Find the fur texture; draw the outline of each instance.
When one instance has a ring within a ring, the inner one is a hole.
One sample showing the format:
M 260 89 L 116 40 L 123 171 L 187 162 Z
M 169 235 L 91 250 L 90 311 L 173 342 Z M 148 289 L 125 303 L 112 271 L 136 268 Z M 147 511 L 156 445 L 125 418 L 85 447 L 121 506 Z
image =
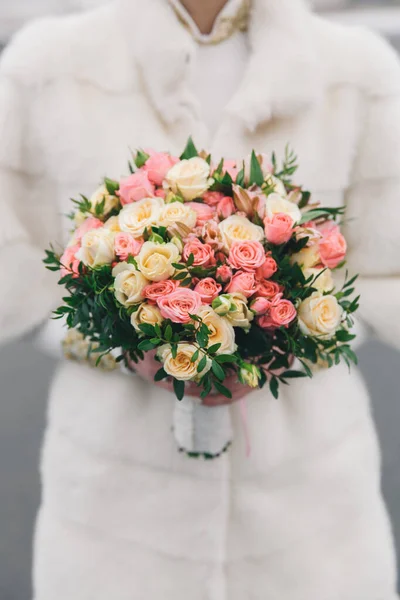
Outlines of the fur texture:
M 187 82 L 187 70 L 196 47 L 163 0 L 123 0 L 83 15 L 42 20 L 21 31 L 4 55 L 0 71 L 1 181 L 0 265 L 4 292 L 0 298 L 1 339 L 26 332 L 45 319 L 58 294 L 55 281 L 45 275 L 39 260 L 41 250 L 57 233 L 63 241 L 61 216 L 69 210 L 69 198 L 79 192 L 90 194 L 102 174 L 124 174 L 128 146 L 148 146 L 179 151 L 189 135 L 217 155 L 243 156 L 253 148 L 281 155 L 288 140 L 298 154 L 301 166 L 298 177 L 321 201 L 338 206 L 346 202 L 349 215 L 350 267 L 361 272 L 362 317 L 386 339 L 400 346 L 399 302 L 400 72 L 395 54 L 384 42 L 367 31 L 331 24 L 312 15 L 301 0 L 255 0 L 250 35 L 252 55 L 243 84 L 228 106 L 218 129 L 212 132 L 200 121 Z M 313 381 L 295 381 L 275 402 L 266 391 L 256 392 L 247 400 L 252 444 L 252 458 L 246 459 L 238 407 L 232 407 L 235 441 L 229 453 L 212 462 L 193 461 L 177 453 L 171 431 L 173 397 L 132 377 L 99 373 L 69 363 L 61 366 L 53 386 L 42 464 L 44 491 L 36 537 L 35 600 L 187 600 L 395 600 L 395 563 L 390 529 L 380 492 L 379 455 L 367 394 L 355 369 L 350 377 L 344 368 L 318 373 Z

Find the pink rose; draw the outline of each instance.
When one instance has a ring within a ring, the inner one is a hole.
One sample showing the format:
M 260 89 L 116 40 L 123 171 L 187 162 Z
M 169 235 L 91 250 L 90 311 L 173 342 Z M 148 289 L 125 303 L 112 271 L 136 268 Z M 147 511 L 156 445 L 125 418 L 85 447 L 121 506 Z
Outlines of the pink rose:
M 193 266 L 209 266 L 215 264 L 214 251 L 212 247 L 208 244 L 203 244 L 199 239 L 195 238 L 195 239 L 190 240 L 185 244 L 182 255 L 184 260 L 187 261 L 191 253 L 194 255 L 194 259 Z
M 282 299 L 272 306 L 270 313 L 271 319 L 275 322 L 278 327 L 283 326 L 287 327 L 297 316 L 297 312 L 295 307 L 291 301 Z
M 257 297 L 251 304 L 250 308 L 253 311 L 259 316 L 263 315 L 268 312 L 271 307 L 271 302 L 265 297 Z
M 277 263 L 270 255 L 266 255 L 265 260 L 261 266 L 257 269 L 256 274 L 258 278 L 263 279 L 261 278 L 269 279 L 278 269 Z
M 241 293 L 248 297 L 252 296 L 256 291 L 256 287 L 257 283 L 256 281 L 255 274 L 250 272 L 238 271 L 232 278 L 225 290 L 228 293 L 240 292 Z
M 115 254 L 123 261 L 127 259 L 129 255 L 136 256 L 139 252 L 144 242 L 144 238 L 134 238 L 130 233 L 121 232 L 116 234 L 115 238 L 114 243 Z
M 260 280 L 257 285 L 257 295 L 267 299 L 272 300 L 276 297 L 277 294 L 281 293 L 282 289 L 278 283 L 268 280 Z
M 216 191 L 207 191 L 202 196 L 205 203 L 210 206 L 215 206 L 223 199 L 224 195 L 223 193 Z
M 147 173 L 149 181 L 153 184 L 157 186 L 161 186 L 165 177 L 168 172 L 180 159 L 173 157 L 166 153 L 158 152 L 152 152 L 149 158 L 144 165 L 143 170 Z
M 60 270 L 61 278 L 72 273 L 74 278 L 77 278 L 79 275 L 79 267 L 80 261 L 74 255 L 80 250 L 80 246 L 81 245 L 77 244 L 72 246 L 67 247 L 64 252 L 60 259 L 61 264 L 62 266 Z
M 267 217 L 264 221 L 266 238 L 271 244 L 278 245 L 286 243 L 291 237 L 293 233 L 293 227 L 294 221 L 290 215 L 283 213 L 275 213 L 270 221 Z
M 217 214 L 220 219 L 225 219 L 232 215 L 235 211 L 235 206 L 232 198 L 228 196 L 225 196 L 218 202 L 217 207 Z
M 176 280 L 163 280 L 165 281 L 155 282 L 148 285 L 144 288 L 142 293 L 144 297 L 151 303 L 155 303 L 159 298 L 164 297 L 170 294 L 176 290 L 179 284 Z
M 197 214 L 196 226 L 202 226 L 205 224 L 215 216 L 215 210 L 211 207 L 206 204 L 201 203 L 197 202 L 187 202 L 185 204 L 191 207 Z
M 229 261 L 232 267 L 236 269 L 242 269 L 245 271 L 253 271 L 265 264 L 265 252 L 261 243 L 257 241 L 243 241 L 239 242 L 235 242 L 231 247 L 229 254 Z
M 157 299 L 157 304 L 160 309 L 161 313 L 164 318 L 169 319 L 173 322 L 178 323 L 188 323 L 191 319 L 190 314 L 196 314 L 202 303 L 202 300 L 200 294 L 188 288 L 178 287 L 176 290 L 169 294 L 161 297 Z
M 78 227 L 74 234 L 74 236 L 79 242 L 82 238 L 88 231 L 99 228 L 103 226 L 103 222 L 98 219 L 94 217 L 89 217 Z
M 336 267 L 344 260 L 347 249 L 347 244 L 343 235 L 341 234 L 338 226 L 335 226 L 323 232 L 323 237 L 319 244 L 319 249 L 321 260 L 324 266 L 332 269 Z
M 155 187 L 149 180 L 147 172 L 141 169 L 128 177 L 121 180 L 118 194 L 122 205 L 129 204 L 147 197 L 153 197 L 155 192 Z
M 194 289 L 200 296 L 203 304 L 211 304 L 213 300 L 217 297 L 222 290 L 222 286 L 218 283 L 211 277 L 207 277 L 199 281 L 196 285 Z
M 261 316 L 257 318 L 257 324 L 263 329 L 276 329 L 277 327 L 276 323 L 274 321 L 269 313 L 266 314 Z
M 157 198 L 158 197 L 165 199 L 166 195 L 166 191 L 161 188 L 157 189 L 156 189 L 154 194 Z
M 232 277 L 232 269 L 227 265 L 222 265 L 217 268 L 216 273 L 216 280 L 222 283 L 229 283 Z

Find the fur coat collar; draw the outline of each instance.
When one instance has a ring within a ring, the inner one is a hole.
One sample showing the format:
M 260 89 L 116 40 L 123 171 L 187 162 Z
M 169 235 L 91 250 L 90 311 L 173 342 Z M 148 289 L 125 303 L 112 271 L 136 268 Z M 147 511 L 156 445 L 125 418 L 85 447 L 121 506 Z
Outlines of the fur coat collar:
M 304 0 L 254 0 L 250 18 L 249 35 L 251 54 L 244 81 L 228 106 L 228 113 L 242 121 L 246 128 L 251 131 L 272 117 L 290 116 L 312 105 L 320 97 L 321 87 L 318 64 L 312 38 L 309 34 L 311 13 Z M 166 123 L 170 125 L 187 116 L 196 116 L 196 103 L 188 88 L 188 74 L 193 55 L 196 51 L 196 43 L 179 22 L 171 6 L 164 0 L 117 0 L 117 10 L 132 58 L 139 68 L 151 102 Z

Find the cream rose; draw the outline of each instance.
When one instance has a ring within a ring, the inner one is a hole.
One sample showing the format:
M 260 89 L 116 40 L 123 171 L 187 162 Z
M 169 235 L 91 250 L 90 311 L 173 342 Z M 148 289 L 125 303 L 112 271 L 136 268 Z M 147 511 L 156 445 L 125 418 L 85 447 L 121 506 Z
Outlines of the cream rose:
M 224 317 L 219 316 L 210 306 L 201 306 L 197 313 L 197 314 L 210 330 L 209 339 L 209 346 L 216 344 L 222 344 L 216 354 L 231 354 L 235 351 L 237 347 L 235 343 L 235 333 L 233 327 L 229 321 Z
M 90 198 L 91 208 L 90 212 L 96 216 L 96 207 L 104 201 L 104 210 L 99 214 L 103 215 L 107 215 L 115 208 L 119 205 L 119 201 L 118 197 L 110 194 L 107 189 L 105 185 L 103 184 L 96 190 Z
M 76 254 L 76 258 L 88 267 L 95 268 L 104 265 L 110 264 L 115 260 L 114 243 L 114 233 L 108 229 L 102 228 L 98 228 L 89 231 L 82 237 L 80 250 Z
M 262 241 L 264 238 L 264 232 L 263 228 L 254 224 L 244 216 L 233 215 L 220 222 L 218 226 L 221 234 L 224 245 L 228 250 L 231 247 L 233 243 L 246 240 L 255 241 Z
M 296 204 L 276 193 L 272 193 L 266 198 L 265 205 L 265 213 L 267 219 L 271 220 L 275 214 L 283 213 L 284 214 L 288 214 L 293 220 L 295 223 L 301 219 L 301 212 L 299 208 Z
M 160 220 L 160 225 L 167 227 L 176 223 L 181 223 L 192 229 L 196 226 L 197 214 L 195 210 L 179 201 L 176 201 L 169 204 L 166 204 L 161 211 Z
M 330 269 L 307 268 L 303 270 L 304 278 L 308 279 L 312 276 L 313 278 L 317 278 L 314 283 L 309 284 L 320 292 L 322 293 L 331 291 L 334 287 L 334 281 L 332 275 L 332 273 Z
M 303 269 L 312 268 L 321 263 L 319 248 L 317 244 L 313 244 L 304 248 L 296 254 L 292 255 L 291 260 L 292 264 L 295 263 L 299 264 Z
M 331 295 L 323 295 L 319 292 L 315 292 L 312 296 L 303 301 L 298 308 L 298 318 L 301 331 L 306 335 L 316 336 L 325 340 L 331 339 L 339 328 L 341 321 L 343 312 L 335 296 Z
M 174 194 L 180 194 L 186 201 L 190 201 L 201 196 L 208 188 L 210 184 L 210 167 L 206 161 L 198 156 L 187 160 L 183 160 L 174 165 L 168 172 L 165 179 L 166 185 Z
M 129 233 L 136 238 L 141 237 L 147 227 L 151 227 L 159 222 L 161 211 L 164 205 L 164 199 L 157 197 L 151 198 L 144 198 L 141 200 L 125 205 L 119 214 L 119 224 L 121 231 Z
M 204 374 L 210 370 L 211 366 L 211 360 L 207 357 L 204 369 L 199 373 L 197 372 L 197 368 L 204 355 L 200 352 L 197 360 L 192 362 L 191 359 L 193 355 L 198 349 L 197 347 L 192 344 L 186 343 L 179 343 L 177 346 L 177 353 L 175 358 L 173 357 L 170 345 L 165 345 L 160 347 L 157 352 L 158 357 L 162 360 L 164 370 L 171 376 L 179 380 L 188 381 L 197 380 L 201 378 Z
M 248 306 L 247 302 L 247 298 L 242 294 L 238 292 L 234 292 L 236 293 L 228 294 L 233 308 L 234 309 L 229 311 L 226 315 L 226 317 L 233 327 L 239 327 L 246 330 L 250 329 L 250 323 L 254 318 L 254 314 Z
M 135 265 L 122 262 L 115 267 L 112 272 L 113 277 L 115 277 L 114 284 L 114 293 L 118 301 L 124 306 L 128 307 L 136 304 L 140 302 L 144 299 L 143 292 L 144 288 L 149 282 L 144 276 L 143 274 L 136 270 Z
M 175 273 L 175 269 L 171 264 L 179 261 L 179 251 L 176 245 L 172 243 L 159 244 L 157 243 L 148 241 L 144 243 L 136 259 L 139 269 L 143 275 L 152 281 L 157 282 L 167 279 Z
M 136 330 L 140 331 L 139 325 L 144 324 L 150 324 L 152 325 L 161 324 L 163 320 L 161 313 L 158 307 L 154 305 L 146 303 L 142 303 L 138 309 L 131 316 L 131 323 Z

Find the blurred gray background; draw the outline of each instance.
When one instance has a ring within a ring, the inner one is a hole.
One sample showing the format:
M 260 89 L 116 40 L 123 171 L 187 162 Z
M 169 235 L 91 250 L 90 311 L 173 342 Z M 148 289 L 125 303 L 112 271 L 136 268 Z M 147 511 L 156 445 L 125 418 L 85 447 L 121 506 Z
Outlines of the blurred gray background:
M 0 349 L 0 600 L 30 600 L 31 543 L 35 517 L 40 497 L 40 487 L 38 467 L 41 440 L 45 424 L 46 400 L 48 387 L 57 362 L 43 355 L 29 343 L 21 340 Z M 383 450 L 383 490 L 391 513 L 400 556 L 400 439 L 397 426 L 400 422 L 400 399 L 398 373 L 400 366 L 400 354 L 372 340 L 360 352 L 360 362 L 371 392 L 377 424 Z M 400 0 L 314 0 L 315 5 L 330 18 L 352 23 L 363 23 L 380 31 L 400 50 Z M 11 0 L 0 0 L 0 44 L 4 46 L 13 32 L 27 20 L 48 13 L 59 13 L 78 9 L 83 5 L 92 6 L 104 0 Z

